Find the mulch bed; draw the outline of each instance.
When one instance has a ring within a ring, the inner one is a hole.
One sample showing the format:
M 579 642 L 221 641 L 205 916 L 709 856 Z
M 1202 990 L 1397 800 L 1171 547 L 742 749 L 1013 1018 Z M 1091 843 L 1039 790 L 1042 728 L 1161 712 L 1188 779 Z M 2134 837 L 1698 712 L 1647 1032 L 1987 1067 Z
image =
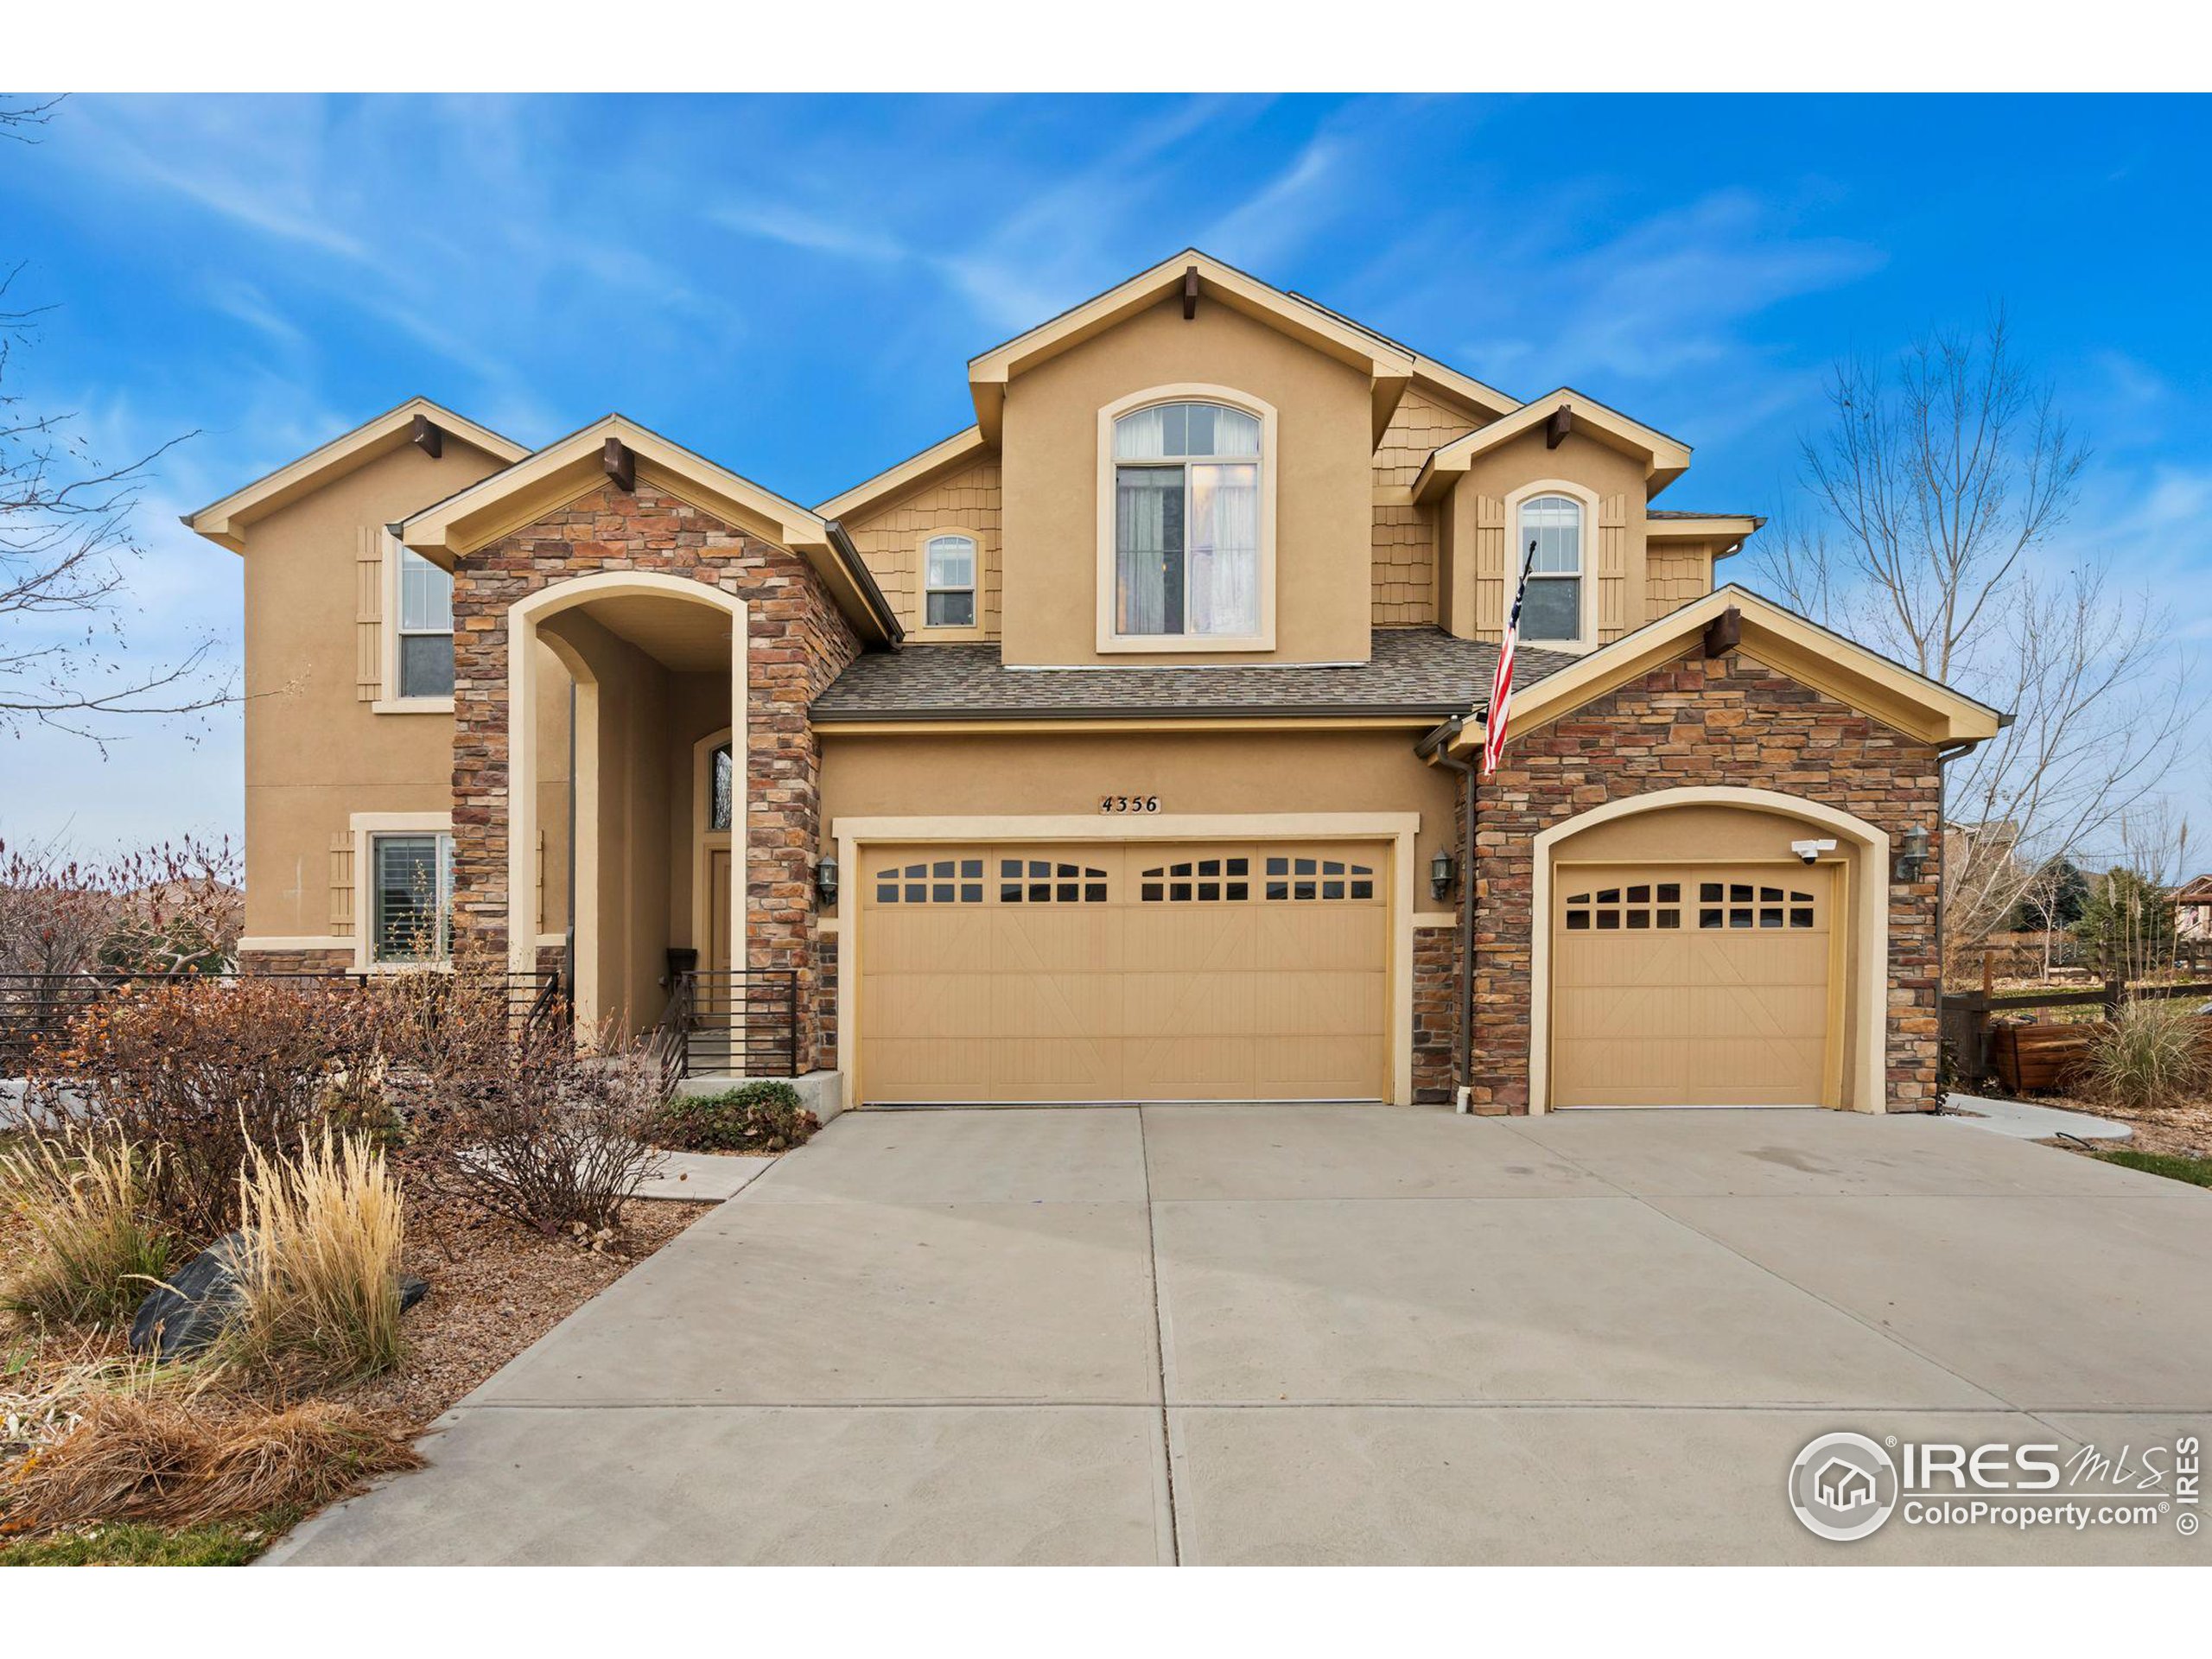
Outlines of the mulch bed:
M 2212 1158 L 2212 1101 L 2201 1100 L 2164 1106 L 2140 1112 L 2120 1107 L 2054 1095 L 2034 1096 L 2035 1103 L 2088 1114 L 2128 1125 L 2133 1131 L 2132 1138 L 2123 1142 L 2101 1144 L 2127 1146 L 2144 1152 Z

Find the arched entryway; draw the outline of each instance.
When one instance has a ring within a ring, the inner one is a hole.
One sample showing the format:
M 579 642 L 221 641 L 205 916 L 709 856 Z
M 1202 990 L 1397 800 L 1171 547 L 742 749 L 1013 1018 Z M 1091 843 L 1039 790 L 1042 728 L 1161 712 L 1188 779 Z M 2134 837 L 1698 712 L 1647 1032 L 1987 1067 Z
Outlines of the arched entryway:
M 573 988 L 581 1028 L 642 1030 L 659 1019 L 670 988 L 670 950 L 708 950 L 696 849 L 702 844 L 697 757 L 706 739 L 720 739 L 744 753 L 747 667 L 746 602 L 708 582 L 652 572 L 607 572 L 565 579 L 516 602 L 508 611 L 508 931 L 510 966 L 520 972 L 534 965 L 535 942 L 530 926 L 540 813 L 566 808 L 575 813 Z M 546 688 L 538 683 L 540 642 L 565 666 L 575 687 L 574 801 L 548 802 L 534 773 L 536 726 Z M 725 881 L 719 920 L 736 962 L 745 961 L 744 882 Z M 741 766 L 734 771 L 725 836 L 733 849 L 745 846 L 746 792 Z
M 1688 786 L 1605 804 L 1538 835 L 1534 851 L 1530 1077 L 1532 1112 L 1579 1106 L 1812 1105 L 1885 1109 L 1889 838 L 1879 828 L 1834 808 L 1770 790 Z

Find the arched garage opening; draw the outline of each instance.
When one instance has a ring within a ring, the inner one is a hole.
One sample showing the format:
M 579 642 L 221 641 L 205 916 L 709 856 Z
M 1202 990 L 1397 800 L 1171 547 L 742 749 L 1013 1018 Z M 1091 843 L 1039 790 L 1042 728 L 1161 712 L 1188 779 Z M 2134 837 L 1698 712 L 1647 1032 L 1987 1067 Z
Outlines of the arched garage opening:
M 1771 791 L 1700 786 L 1662 791 L 1599 806 L 1538 835 L 1535 849 L 1530 1072 L 1532 1111 L 1590 1106 L 1819 1106 L 1885 1109 L 1889 842 L 1886 832 L 1841 810 Z M 1807 862 L 1792 843 L 1827 841 Z

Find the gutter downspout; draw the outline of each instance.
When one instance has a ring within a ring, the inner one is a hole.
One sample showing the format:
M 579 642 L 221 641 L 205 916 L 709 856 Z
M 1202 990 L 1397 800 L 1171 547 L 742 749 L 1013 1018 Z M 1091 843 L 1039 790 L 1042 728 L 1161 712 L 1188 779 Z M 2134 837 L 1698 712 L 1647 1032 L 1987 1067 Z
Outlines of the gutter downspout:
M 1433 763 L 1459 774 L 1462 781 L 1462 842 L 1459 865 L 1460 894 L 1456 1007 L 1458 1048 L 1454 1083 L 1454 1106 L 1458 1114 L 1470 1113 L 1473 1022 L 1472 996 L 1475 906 L 1476 766 L 1451 756 L 1450 746 L 1464 728 L 1464 717 L 1455 716 L 1424 736 L 1417 748 Z

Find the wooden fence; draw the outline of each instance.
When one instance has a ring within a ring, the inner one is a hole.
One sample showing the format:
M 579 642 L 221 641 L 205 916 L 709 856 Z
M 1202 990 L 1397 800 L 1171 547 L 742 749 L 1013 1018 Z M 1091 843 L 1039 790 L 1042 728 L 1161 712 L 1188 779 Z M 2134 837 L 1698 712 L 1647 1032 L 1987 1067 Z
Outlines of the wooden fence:
M 2212 983 L 2129 983 L 2110 977 L 2098 988 L 2078 991 L 2037 991 L 1993 994 L 1986 982 L 1981 991 L 1944 994 L 1941 1008 L 1941 1029 L 1955 1086 L 1970 1088 L 1995 1080 L 2012 1093 L 2059 1089 L 2086 1058 L 2098 1025 L 2113 1020 L 2127 1001 L 2192 998 L 2212 1002 Z M 2098 1020 L 2015 1025 L 1995 1022 L 1992 1016 L 2038 1008 L 2098 1008 Z

